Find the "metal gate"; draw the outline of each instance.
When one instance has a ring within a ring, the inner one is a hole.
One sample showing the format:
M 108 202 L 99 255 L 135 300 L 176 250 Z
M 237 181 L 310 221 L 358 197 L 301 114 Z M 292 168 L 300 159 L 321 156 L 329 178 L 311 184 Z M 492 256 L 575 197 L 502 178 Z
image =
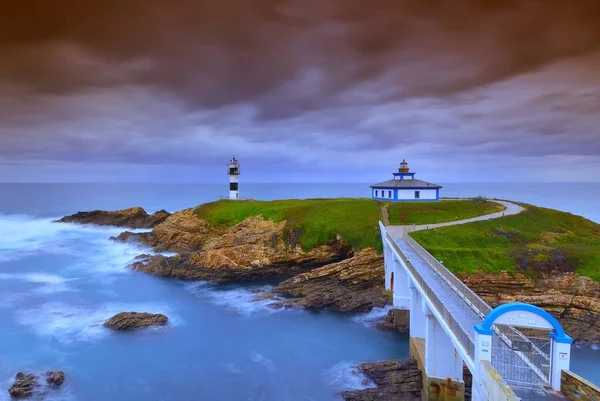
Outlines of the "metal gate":
M 552 341 L 547 330 L 527 329 L 518 329 L 511 326 L 501 325 L 495 325 L 494 329 L 492 349 L 492 364 L 509 385 L 530 386 L 551 385 Z

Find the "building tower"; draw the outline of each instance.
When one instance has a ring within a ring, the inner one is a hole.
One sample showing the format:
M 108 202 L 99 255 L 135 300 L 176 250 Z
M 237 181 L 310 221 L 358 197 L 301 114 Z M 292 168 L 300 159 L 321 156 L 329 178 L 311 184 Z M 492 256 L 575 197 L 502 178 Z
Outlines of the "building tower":
M 409 173 L 408 163 L 407 163 L 405 159 L 404 158 L 400 165 L 399 172 L 400 173 Z
M 228 167 L 228 174 L 230 179 L 229 190 L 229 199 L 235 200 L 239 200 L 239 185 L 240 165 L 235 156 L 230 160 Z

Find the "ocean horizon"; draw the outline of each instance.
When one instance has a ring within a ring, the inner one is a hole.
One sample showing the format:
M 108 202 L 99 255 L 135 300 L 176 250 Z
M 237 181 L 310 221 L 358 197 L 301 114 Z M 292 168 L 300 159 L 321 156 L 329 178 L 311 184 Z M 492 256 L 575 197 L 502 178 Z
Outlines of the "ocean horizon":
M 136 206 L 140 206 L 151 212 L 164 209 L 170 212 L 218 200 L 228 194 L 227 183 L 133 183 L 0 183 L 0 213 L 31 213 L 45 215 L 59 216 L 85 210 L 113 210 Z M 595 204 L 600 195 L 600 183 L 442 183 L 440 197 L 453 198 L 464 198 L 480 196 L 521 202 L 559 210 L 579 215 L 596 222 L 600 222 L 600 210 Z M 245 183 L 241 181 L 240 186 L 240 196 L 260 200 L 355 197 L 370 197 L 369 183 Z M 36 205 L 38 197 L 45 197 L 48 202 L 42 207 Z

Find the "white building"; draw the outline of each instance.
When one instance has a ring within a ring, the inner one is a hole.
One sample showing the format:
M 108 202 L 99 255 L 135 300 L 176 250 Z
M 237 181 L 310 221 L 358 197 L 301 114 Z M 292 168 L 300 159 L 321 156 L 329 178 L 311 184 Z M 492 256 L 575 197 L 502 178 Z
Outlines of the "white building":
M 377 200 L 382 200 L 398 202 L 401 201 L 436 201 L 440 199 L 439 192 L 441 186 L 423 181 L 414 178 L 415 173 L 410 171 L 407 163 L 404 159 L 397 173 L 393 173 L 394 178 L 390 180 L 377 184 L 371 186 L 372 195 L 372 199 Z
M 229 199 L 236 200 L 240 199 L 239 192 L 239 187 L 240 165 L 235 156 L 230 160 L 228 167 L 228 176 L 230 177 L 229 192 Z

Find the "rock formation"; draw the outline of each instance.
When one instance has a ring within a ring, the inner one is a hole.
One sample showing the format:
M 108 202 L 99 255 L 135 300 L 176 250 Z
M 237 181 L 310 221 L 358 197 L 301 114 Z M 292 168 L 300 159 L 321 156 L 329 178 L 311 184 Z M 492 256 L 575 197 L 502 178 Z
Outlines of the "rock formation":
M 107 320 L 103 325 L 114 330 L 131 330 L 144 327 L 162 325 L 166 325 L 168 321 L 167 316 L 160 314 L 156 314 L 132 312 L 121 312 Z
M 46 373 L 46 382 L 51 385 L 55 386 L 59 386 L 63 384 L 65 379 L 65 375 L 64 372 L 60 371 L 49 371 L 47 372 Z
M 422 375 L 414 359 L 400 361 L 388 361 L 362 364 L 361 369 L 377 386 L 377 388 L 353 391 L 341 392 L 342 397 L 347 401 L 365 401 L 386 400 L 409 401 L 421 401 Z
M 341 312 L 365 312 L 376 306 L 382 306 L 390 302 L 390 294 L 383 291 L 383 258 L 371 249 L 355 250 L 338 237 L 327 244 L 304 251 L 300 245 L 301 231 L 287 229 L 286 223 L 266 220 L 261 216 L 251 217 L 231 227 L 216 227 L 198 217 L 194 208 L 170 214 L 162 211 L 149 216 L 141 207 L 114 212 L 88 212 L 66 217 L 59 221 L 135 227 L 154 227 L 151 232 L 137 233 L 125 232 L 113 239 L 120 241 L 135 241 L 161 252 L 175 252 L 177 256 L 143 255 L 131 266 L 135 269 L 159 276 L 190 280 L 206 280 L 218 283 L 229 283 L 274 280 L 284 280 L 272 293 L 290 298 L 273 305 L 314 309 L 329 309 Z M 569 334 L 577 341 L 600 342 L 600 284 L 592 280 L 572 273 L 549 275 L 545 278 L 534 278 L 517 273 L 513 274 L 481 274 L 461 275 L 460 278 L 492 306 L 511 301 L 520 301 L 535 304 L 547 310 L 559 319 Z M 397 327 L 390 316 L 387 327 Z M 260 293 L 259 299 L 270 295 Z
M 340 239 L 307 251 L 302 250 L 293 233 L 286 231 L 284 222 L 278 223 L 264 219 L 260 216 L 249 218 L 232 227 L 214 228 L 198 217 L 189 209 L 184 211 L 175 213 L 154 228 L 151 233 L 123 233 L 115 240 L 128 241 L 136 240 L 159 251 L 177 252 L 177 256 L 167 257 L 160 255 L 147 257 L 133 264 L 134 269 L 161 276 L 192 280 L 208 280 L 221 283 L 230 282 L 243 282 L 259 280 L 281 280 L 312 270 L 318 267 L 343 260 L 352 255 L 353 250 Z
M 558 319 L 567 333 L 576 341 L 600 343 L 600 283 L 586 277 L 579 276 L 573 273 L 562 274 L 550 277 L 534 279 L 521 273 L 482 274 L 461 275 L 460 277 L 470 288 L 481 296 L 490 306 L 494 307 L 507 302 L 526 302 L 543 308 Z
M 170 214 L 164 210 L 159 211 L 153 214 L 148 214 L 143 208 L 137 207 L 116 211 L 101 211 L 99 210 L 87 212 L 79 212 L 73 215 L 64 217 L 56 222 L 68 223 L 91 224 L 105 226 L 111 226 L 135 228 L 151 228 L 164 221 Z
M 15 381 L 8 391 L 11 397 L 16 398 L 26 398 L 32 396 L 36 387 L 39 386 L 38 377 L 33 374 L 26 374 L 22 372 L 18 372 L 15 377 Z
M 334 311 L 348 313 L 365 312 L 369 311 L 374 307 L 382 307 L 392 300 L 390 294 L 384 290 L 383 275 L 383 258 L 373 249 L 369 248 L 358 252 L 353 256 L 343 261 L 327 265 L 296 276 L 280 283 L 272 292 L 292 298 L 284 303 L 289 306 L 297 306 L 315 310 L 330 309 Z
M 34 374 L 27 374 L 22 372 L 18 372 L 15 377 L 15 381 L 9 389 L 8 391 L 11 397 L 19 399 L 28 398 L 34 395 L 34 394 L 42 398 L 47 394 L 48 387 L 44 387 L 44 389 L 40 383 L 40 378 Z M 60 371 L 48 371 L 46 374 L 46 380 L 47 384 L 54 388 L 61 386 L 64 382 L 65 378 L 64 372 Z

